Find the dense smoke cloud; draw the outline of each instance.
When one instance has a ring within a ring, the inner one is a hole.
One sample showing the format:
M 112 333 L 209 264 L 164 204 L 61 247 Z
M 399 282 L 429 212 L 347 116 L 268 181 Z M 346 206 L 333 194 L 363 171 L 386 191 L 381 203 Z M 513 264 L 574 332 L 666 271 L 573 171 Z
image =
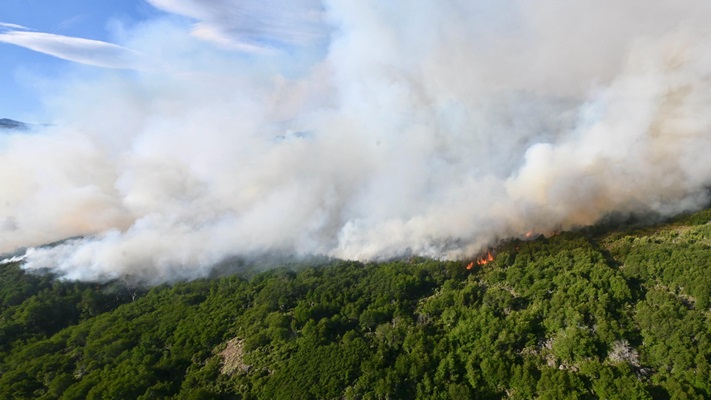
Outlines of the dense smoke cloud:
M 319 254 L 352 259 L 372 260 L 414 254 L 443 258 L 469 258 L 499 239 L 593 224 L 611 213 L 658 213 L 666 216 L 705 205 L 711 179 L 711 59 L 710 8 L 706 1 L 464 1 L 326 1 L 315 15 L 313 1 L 305 2 L 307 22 L 297 23 L 298 12 L 270 15 L 257 6 L 236 9 L 232 19 L 218 19 L 203 6 L 228 7 L 227 2 L 151 1 L 154 5 L 198 19 L 241 45 L 243 10 L 259 13 L 260 26 L 249 26 L 249 44 L 262 32 L 269 51 L 245 53 L 203 41 L 205 37 L 175 19 L 159 19 L 124 31 L 121 46 L 141 54 L 143 68 L 133 72 L 114 71 L 89 79 L 77 74 L 46 98 L 56 123 L 32 135 L 5 135 L 0 143 L 0 252 L 27 246 L 26 268 L 50 268 L 70 279 L 108 279 L 129 275 L 152 283 L 205 276 L 213 265 L 227 257 L 269 254 Z M 76 238 L 50 248 L 30 247 L 70 237 Z M 286 18 L 287 26 L 275 33 L 278 22 L 268 18 Z

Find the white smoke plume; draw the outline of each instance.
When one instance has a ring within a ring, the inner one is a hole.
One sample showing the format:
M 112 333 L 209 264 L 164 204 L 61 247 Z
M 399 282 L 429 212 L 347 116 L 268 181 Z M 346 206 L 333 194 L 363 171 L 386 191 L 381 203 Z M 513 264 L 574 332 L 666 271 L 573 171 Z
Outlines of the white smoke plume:
M 469 258 L 499 239 L 593 224 L 611 213 L 656 213 L 668 215 L 705 206 L 711 181 L 711 9 L 709 1 L 615 0 L 532 1 L 336 0 L 306 2 L 304 14 L 290 9 L 284 27 L 265 8 L 244 6 L 217 18 L 229 2 L 151 1 L 155 6 L 197 19 L 200 29 L 170 17 L 124 29 L 119 45 L 141 54 L 150 67 L 128 72 L 114 70 L 89 78 L 77 73 L 46 96 L 55 123 L 34 134 L 5 135 L 0 142 L 0 252 L 27 247 L 25 268 L 49 268 L 69 279 L 109 279 L 129 275 L 151 283 L 206 276 L 214 264 L 228 257 L 270 254 L 319 254 L 350 259 L 374 260 L 413 254 L 442 258 Z M 246 11 L 260 13 L 257 24 L 242 27 Z M 268 51 L 244 52 L 244 43 L 257 47 L 264 42 Z M 53 247 L 32 247 L 70 237 L 76 237 Z M 219 33 L 219 43 L 208 42 L 210 28 Z M 242 51 L 223 45 L 232 36 Z

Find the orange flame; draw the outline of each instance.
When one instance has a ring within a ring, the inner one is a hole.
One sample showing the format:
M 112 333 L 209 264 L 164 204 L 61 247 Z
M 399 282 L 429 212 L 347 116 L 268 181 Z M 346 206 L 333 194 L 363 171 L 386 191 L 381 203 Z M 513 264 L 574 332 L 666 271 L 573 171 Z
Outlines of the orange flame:
M 469 263 L 466 267 L 467 270 L 471 270 L 475 265 L 482 266 L 480 265 L 485 265 L 493 261 L 494 261 L 494 257 L 491 251 L 487 251 L 486 255 L 475 260 Z
M 477 265 L 485 265 L 489 263 L 490 262 L 494 261 L 494 259 L 493 254 L 489 251 L 488 250 L 486 256 L 483 257 L 476 260 Z

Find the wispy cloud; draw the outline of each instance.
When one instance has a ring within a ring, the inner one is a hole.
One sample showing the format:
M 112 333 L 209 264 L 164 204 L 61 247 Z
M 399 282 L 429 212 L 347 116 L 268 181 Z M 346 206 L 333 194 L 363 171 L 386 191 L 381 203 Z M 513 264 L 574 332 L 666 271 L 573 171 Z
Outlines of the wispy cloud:
M 21 25 L 9 23 L 0 22 L 0 32 L 3 32 L 9 30 L 28 30 L 30 29 Z
M 317 42 L 324 36 L 326 29 L 322 21 L 322 7 L 319 0 L 298 0 L 287 2 L 272 0 L 250 0 L 238 2 L 223 0 L 148 0 L 153 6 L 167 12 L 184 16 L 198 21 L 194 26 L 192 33 L 197 38 L 215 43 L 221 46 L 248 51 L 257 51 L 285 46 L 307 46 Z
M 0 42 L 12 44 L 63 59 L 83 64 L 108 68 L 125 69 L 140 69 L 140 54 L 127 48 L 114 44 L 101 41 L 61 35 L 23 30 L 6 30 L 0 34 Z M 23 28 L 12 24 L 2 24 L 2 26 L 18 29 Z

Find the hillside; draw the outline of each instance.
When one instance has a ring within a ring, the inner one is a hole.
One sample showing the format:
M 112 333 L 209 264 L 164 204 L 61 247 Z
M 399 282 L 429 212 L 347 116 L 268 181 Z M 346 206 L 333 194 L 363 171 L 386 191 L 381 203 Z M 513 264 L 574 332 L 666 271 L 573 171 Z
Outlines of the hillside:
M 653 227 L 602 232 L 591 229 L 527 241 L 509 241 L 494 249 L 494 261 L 467 269 L 468 262 L 443 262 L 418 258 L 381 263 L 334 261 L 325 266 L 290 265 L 264 272 L 253 272 L 144 289 L 117 282 L 98 284 L 53 281 L 50 277 L 24 274 L 17 263 L 0 264 L 0 399 L 222 399 L 411 399 L 528 398 L 711 399 L 711 209 Z

